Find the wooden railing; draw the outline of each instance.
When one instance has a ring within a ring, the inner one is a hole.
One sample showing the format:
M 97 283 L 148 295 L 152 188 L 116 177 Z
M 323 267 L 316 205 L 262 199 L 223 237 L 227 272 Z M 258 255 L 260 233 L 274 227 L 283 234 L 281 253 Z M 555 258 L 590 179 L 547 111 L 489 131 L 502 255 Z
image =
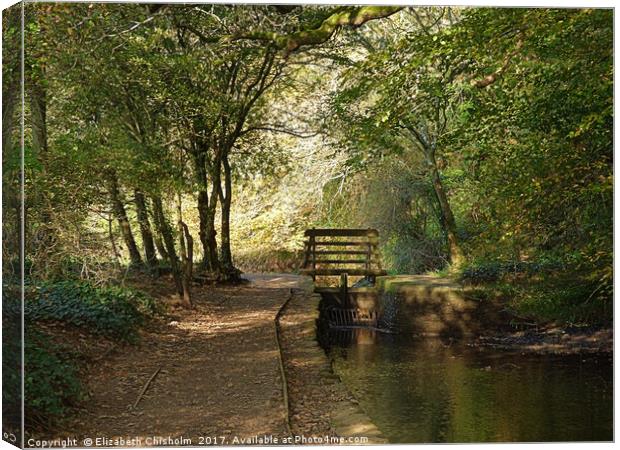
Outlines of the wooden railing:
M 380 259 L 378 251 L 378 231 L 374 229 L 310 229 L 305 231 L 305 251 L 304 262 L 300 273 L 310 275 L 315 281 L 317 276 L 364 276 L 374 281 L 375 277 L 387 274 L 381 267 Z

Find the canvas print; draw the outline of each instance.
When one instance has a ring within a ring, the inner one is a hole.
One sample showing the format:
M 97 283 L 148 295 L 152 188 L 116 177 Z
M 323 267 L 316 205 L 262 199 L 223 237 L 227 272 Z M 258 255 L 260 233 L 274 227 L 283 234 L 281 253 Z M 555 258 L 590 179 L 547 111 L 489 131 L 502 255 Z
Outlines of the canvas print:
M 2 439 L 16 447 L 112 448 L 117 447 L 267 445 L 330 445 L 613 441 L 613 8 L 267 4 L 24 2 L 2 10 Z

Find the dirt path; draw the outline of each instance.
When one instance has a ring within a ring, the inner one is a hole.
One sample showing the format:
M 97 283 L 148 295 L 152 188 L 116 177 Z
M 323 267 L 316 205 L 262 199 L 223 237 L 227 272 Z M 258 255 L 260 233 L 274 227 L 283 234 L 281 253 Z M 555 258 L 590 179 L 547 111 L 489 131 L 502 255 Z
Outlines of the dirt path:
M 195 309 L 191 311 L 176 309 L 166 323 L 143 334 L 141 344 L 118 349 L 95 368 L 89 382 L 90 397 L 80 415 L 62 428 L 66 431 L 57 433 L 57 437 L 74 436 L 80 440 L 96 437 L 137 439 L 128 445 L 188 445 L 190 441 L 180 441 L 180 437 L 191 440 L 192 445 L 211 443 L 216 436 L 218 443 L 230 443 L 234 439 L 270 435 L 283 437 L 287 435 L 279 368 L 278 352 L 274 336 L 274 317 L 279 307 L 287 300 L 291 289 L 299 286 L 302 278 L 289 275 L 249 275 L 250 283 L 236 287 L 195 289 Z M 135 411 L 132 407 L 148 378 L 160 369 Z M 175 442 L 154 442 L 153 437 L 176 438 Z M 150 288 L 161 291 L 167 288 L 163 285 Z

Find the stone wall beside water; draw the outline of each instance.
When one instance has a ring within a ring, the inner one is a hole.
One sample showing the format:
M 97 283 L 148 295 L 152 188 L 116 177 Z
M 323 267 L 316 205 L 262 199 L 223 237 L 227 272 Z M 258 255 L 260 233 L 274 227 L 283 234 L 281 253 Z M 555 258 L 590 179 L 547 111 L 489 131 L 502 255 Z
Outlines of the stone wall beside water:
M 485 331 L 498 331 L 508 325 L 510 318 L 497 304 L 476 299 L 468 295 L 466 290 L 458 283 L 449 279 L 422 275 L 408 276 L 396 276 L 378 277 L 375 288 L 359 291 L 351 296 L 353 306 L 363 309 L 376 309 L 379 314 L 379 327 L 400 334 L 449 337 L 458 338 L 477 335 Z

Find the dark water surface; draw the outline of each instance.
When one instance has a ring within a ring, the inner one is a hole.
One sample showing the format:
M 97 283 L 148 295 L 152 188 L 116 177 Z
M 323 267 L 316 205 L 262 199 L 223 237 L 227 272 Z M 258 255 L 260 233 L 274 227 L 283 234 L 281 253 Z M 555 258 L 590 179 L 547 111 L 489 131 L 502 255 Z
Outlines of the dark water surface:
M 330 333 L 328 351 L 334 362 L 334 369 L 358 400 L 361 406 L 391 443 L 590 441 L 611 441 L 613 437 L 613 375 L 611 355 L 551 356 L 524 355 L 494 350 L 481 350 L 461 344 L 449 344 L 436 339 L 413 340 L 398 336 L 375 333 L 369 329 Z

